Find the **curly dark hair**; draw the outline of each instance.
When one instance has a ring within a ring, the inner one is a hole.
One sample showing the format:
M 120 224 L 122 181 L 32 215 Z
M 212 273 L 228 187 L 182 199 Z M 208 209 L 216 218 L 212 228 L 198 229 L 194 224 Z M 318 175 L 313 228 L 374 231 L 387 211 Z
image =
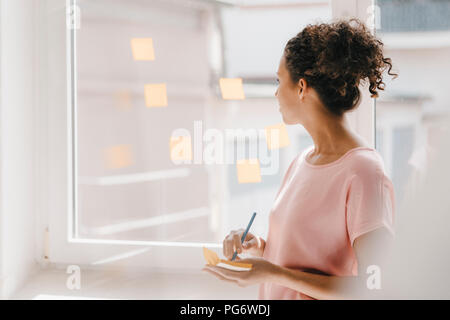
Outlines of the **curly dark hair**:
M 399 75 L 391 72 L 392 66 L 391 59 L 383 57 L 383 43 L 372 34 L 360 20 L 353 18 L 348 20 L 339 20 L 332 23 L 309 24 L 299 33 L 287 42 L 284 51 L 285 62 L 292 81 L 296 84 L 302 77 L 306 80 L 309 86 L 313 87 L 328 110 L 334 114 L 340 116 L 345 112 L 355 108 L 359 105 L 361 93 L 358 87 L 361 81 L 370 81 L 369 90 L 372 97 L 378 97 L 377 89 L 384 90 L 385 86 L 382 77 L 384 71 L 388 68 L 388 74 L 395 78 Z

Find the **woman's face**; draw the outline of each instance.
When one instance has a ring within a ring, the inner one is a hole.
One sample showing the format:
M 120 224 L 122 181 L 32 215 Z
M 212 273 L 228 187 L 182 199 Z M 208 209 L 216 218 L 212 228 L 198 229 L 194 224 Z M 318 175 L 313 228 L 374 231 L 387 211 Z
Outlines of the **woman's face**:
M 279 104 L 279 110 L 282 114 L 283 120 L 286 124 L 295 124 L 300 123 L 301 115 L 301 101 L 303 97 L 303 91 L 300 84 L 293 83 L 291 79 L 288 71 L 285 64 L 285 59 L 283 55 L 280 61 L 278 69 L 277 76 L 278 87 L 275 93 Z

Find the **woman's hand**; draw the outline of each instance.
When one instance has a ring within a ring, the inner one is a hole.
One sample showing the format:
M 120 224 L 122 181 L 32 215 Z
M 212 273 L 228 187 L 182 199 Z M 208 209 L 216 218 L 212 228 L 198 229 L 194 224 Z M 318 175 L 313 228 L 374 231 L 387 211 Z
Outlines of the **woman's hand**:
M 235 251 L 237 250 L 238 254 L 245 253 L 258 257 L 262 257 L 263 255 L 265 245 L 265 241 L 261 238 L 250 233 L 247 233 L 246 238 L 242 244 L 241 241 L 242 236 L 245 231 L 244 229 L 238 229 L 230 232 L 225 238 L 223 242 L 223 253 L 226 258 L 231 259 Z
M 248 271 L 236 271 L 230 270 L 220 267 L 207 264 L 202 270 L 212 274 L 221 280 L 236 284 L 241 287 L 245 287 L 250 285 L 273 281 L 281 271 L 280 267 L 262 258 L 250 258 L 248 259 L 240 259 L 239 262 L 252 264 L 252 269 Z

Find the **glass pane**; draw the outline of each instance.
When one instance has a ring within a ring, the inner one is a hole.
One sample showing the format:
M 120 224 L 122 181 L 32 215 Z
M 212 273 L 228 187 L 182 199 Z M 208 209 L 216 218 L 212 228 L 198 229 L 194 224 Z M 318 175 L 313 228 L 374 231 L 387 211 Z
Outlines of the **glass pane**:
M 395 71 L 400 76 L 392 81 L 390 76 L 385 76 L 386 90 L 380 92 L 380 98 L 376 100 L 377 148 L 383 157 L 389 174 L 395 186 L 397 199 L 401 202 L 424 175 L 426 166 L 436 142 L 436 133 L 444 128 L 442 120 L 449 115 L 449 103 L 450 93 L 447 87 L 447 75 L 450 70 L 450 62 L 448 58 L 450 51 L 450 26 L 448 18 L 450 11 L 450 1 L 446 0 L 423 1 L 419 0 L 377 0 L 378 16 L 377 34 L 385 44 L 385 56 L 391 58 Z
M 297 33 L 308 23 L 329 20 L 331 13 L 328 1 L 285 1 L 282 5 L 274 1 L 240 1 L 239 5 L 229 5 L 222 1 L 79 0 L 80 25 L 76 32 L 76 59 L 77 99 L 76 114 L 77 208 L 76 223 L 79 237 L 89 238 L 157 241 L 220 242 L 230 229 L 245 227 L 254 211 L 259 213 L 251 229 L 265 238 L 270 208 L 288 165 L 295 156 L 312 142 L 302 128 L 287 127 L 288 144 L 269 150 L 264 128 L 282 123 L 275 96 L 277 67 L 286 41 Z M 238 160 L 258 158 L 260 169 L 245 162 L 239 167 Z

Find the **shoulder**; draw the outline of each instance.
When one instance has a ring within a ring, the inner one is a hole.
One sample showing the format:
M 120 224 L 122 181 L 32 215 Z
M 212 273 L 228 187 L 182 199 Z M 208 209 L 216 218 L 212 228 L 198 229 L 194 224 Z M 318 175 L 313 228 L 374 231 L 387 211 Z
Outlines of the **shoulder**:
M 385 171 L 383 159 L 380 155 L 375 149 L 363 147 L 352 150 L 348 157 L 347 162 L 347 168 L 351 176 L 366 180 L 367 179 L 371 180 L 376 179 L 383 179 L 385 175 Z
M 395 196 L 393 183 L 387 175 L 384 169 L 384 164 L 381 155 L 374 149 L 369 149 L 365 150 L 359 150 L 353 153 L 348 162 L 349 165 L 347 169 L 348 193 L 354 195 L 352 199 L 359 199 L 368 205 L 373 204 L 378 206 L 382 203 L 388 203 L 385 201 L 391 201 L 392 206 L 394 206 Z

